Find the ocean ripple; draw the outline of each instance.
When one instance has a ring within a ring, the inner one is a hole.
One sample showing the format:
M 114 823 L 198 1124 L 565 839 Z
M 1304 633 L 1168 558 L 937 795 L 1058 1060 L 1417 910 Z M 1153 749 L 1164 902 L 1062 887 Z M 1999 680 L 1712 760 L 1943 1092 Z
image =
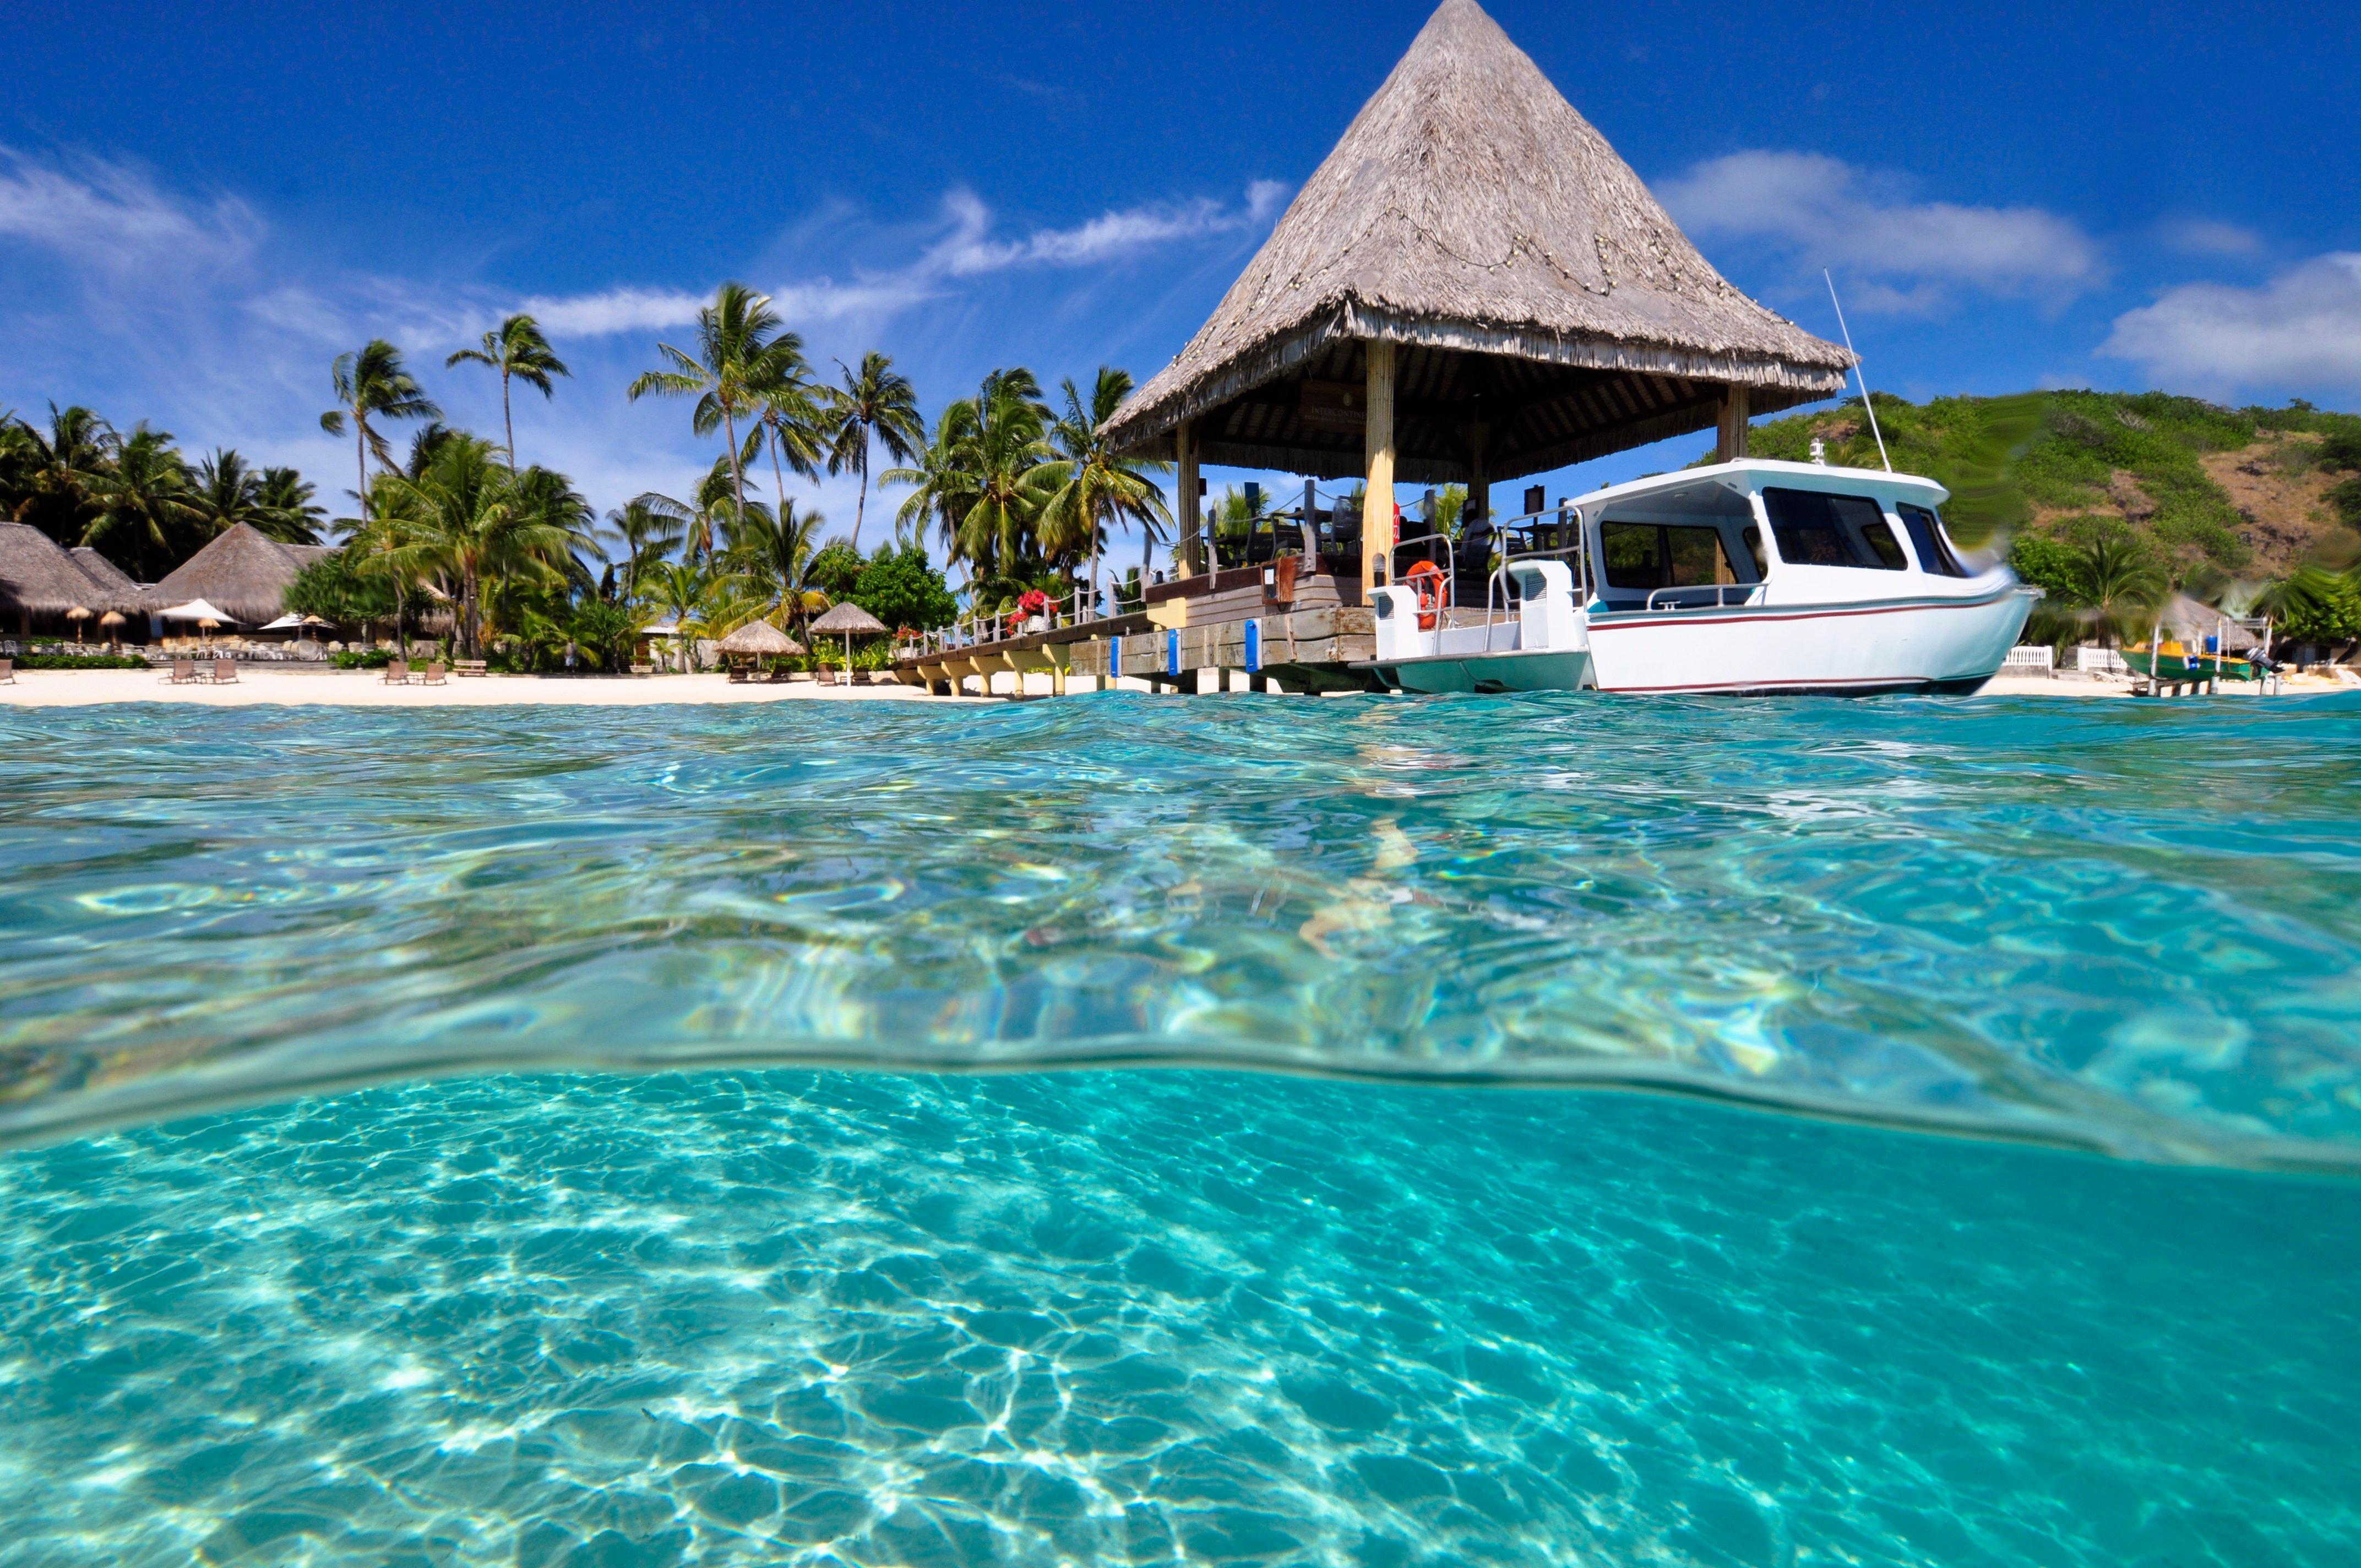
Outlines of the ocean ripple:
M 2030 700 L 1170 699 L 1121 696 L 985 708 L 895 704 L 609 709 L 51 709 L 1 712 L 0 1140 L 38 1139 L 137 1118 L 416 1074 L 556 1065 L 621 1069 L 763 1061 L 939 1069 L 1159 1062 L 1444 1080 L 1608 1084 L 1725 1097 L 1822 1114 L 2084 1146 L 2147 1160 L 2348 1168 L 2361 1162 L 2361 707 L 2349 698 L 2144 705 Z

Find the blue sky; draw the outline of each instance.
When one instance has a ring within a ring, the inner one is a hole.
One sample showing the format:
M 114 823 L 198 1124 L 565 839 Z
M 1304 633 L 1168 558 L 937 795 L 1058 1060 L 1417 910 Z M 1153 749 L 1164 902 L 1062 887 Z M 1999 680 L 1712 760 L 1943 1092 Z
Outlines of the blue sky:
M 1145 379 L 1183 344 L 1425 18 L 1426 5 L 644 7 L 367 7 L 75 5 L 11 8 L 9 93 L 0 98 L 0 407 L 40 417 L 52 398 L 307 468 L 328 492 L 351 487 L 350 451 L 317 431 L 332 357 L 374 334 L 394 339 L 456 422 L 498 430 L 493 378 L 441 361 L 511 308 L 537 310 L 577 377 L 518 408 L 522 455 L 567 470 L 602 510 L 651 488 L 680 494 L 717 450 L 690 435 L 685 405 L 625 401 L 621 389 L 726 277 L 772 291 L 820 364 L 880 346 L 914 377 L 929 413 L 995 365 L 1029 364 L 1049 384 L 1115 362 Z M 2053 385 L 2172 389 L 2230 400 L 2361 402 L 2361 6 L 1576 6 L 1498 0 L 1492 14 L 1642 174 L 1731 280 L 1811 330 L 1835 335 L 1818 269 L 1833 269 L 1874 386 L 1912 397 Z M 1561 491 L 1666 466 L 1703 441 L 1609 457 L 1550 480 Z M 828 482 L 815 499 L 849 527 L 851 482 Z

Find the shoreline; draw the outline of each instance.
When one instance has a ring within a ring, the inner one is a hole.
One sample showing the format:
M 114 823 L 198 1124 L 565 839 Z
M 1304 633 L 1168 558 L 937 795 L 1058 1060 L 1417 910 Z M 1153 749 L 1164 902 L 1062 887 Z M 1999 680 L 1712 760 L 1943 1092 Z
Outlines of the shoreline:
M 242 663 L 236 684 L 172 685 L 159 670 L 16 671 L 15 685 L 0 685 L 0 704 L 31 708 L 148 703 L 214 707 L 276 706 L 331 706 L 383 708 L 463 707 L 618 707 L 754 704 L 785 701 L 882 701 L 930 700 L 921 688 L 897 685 L 842 686 L 807 681 L 780 684 L 732 683 L 721 672 L 641 676 L 499 674 L 449 677 L 442 686 L 389 685 L 376 670 L 338 671 L 328 668 Z M 937 703 L 991 700 L 932 697 Z

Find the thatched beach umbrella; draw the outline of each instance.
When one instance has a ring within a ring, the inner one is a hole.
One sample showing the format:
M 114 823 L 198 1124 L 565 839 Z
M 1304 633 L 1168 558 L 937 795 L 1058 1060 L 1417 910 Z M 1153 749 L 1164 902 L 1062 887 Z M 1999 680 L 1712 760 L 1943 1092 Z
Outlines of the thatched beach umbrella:
M 717 649 L 726 657 L 757 658 L 801 654 L 804 647 L 782 630 L 767 622 L 757 620 L 745 624 L 720 640 Z
M 126 617 L 118 611 L 109 610 L 98 619 L 103 630 L 109 632 L 108 641 L 119 650 L 120 641 L 119 628 L 126 622 Z
M 79 646 L 83 640 L 82 623 L 92 618 L 93 611 L 84 606 L 75 605 L 68 609 L 66 613 L 68 619 L 75 623 L 76 642 Z
M 859 605 L 849 601 L 836 605 L 809 625 L 811 631 L 821 634 L 841 634 L 844 641 L 845 685 L 851 685 L 851 640 L 855 635 L 873 635 L 884 633 L 888 629 Z

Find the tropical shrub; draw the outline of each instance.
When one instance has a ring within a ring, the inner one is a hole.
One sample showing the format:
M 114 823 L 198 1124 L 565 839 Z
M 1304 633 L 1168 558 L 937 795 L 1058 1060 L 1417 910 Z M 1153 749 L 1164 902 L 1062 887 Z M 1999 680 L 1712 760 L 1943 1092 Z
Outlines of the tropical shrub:
M 860 606 L 891 630 L 929 630 L 950 624 L 957 618 L 958 608 L 942 574 L 932 567 L 927 551 L 914 543 L 901 548 L 883 547 L 862 567 L 848 592 L 837 595 Z
M 382 669 L 391 663 L 393 656 L 390 651 L 379 649 L 362 651 L 345 650 L 331 653 L 329 661 L 333 668 L 343 670 L 368 669 Z
M 27 671 L 55 671 L 145 669 L 152 667 L 147 659 L 135 655 L 51 653 L 30 653 L 16 656 L 13 661 L 16 669 Z

